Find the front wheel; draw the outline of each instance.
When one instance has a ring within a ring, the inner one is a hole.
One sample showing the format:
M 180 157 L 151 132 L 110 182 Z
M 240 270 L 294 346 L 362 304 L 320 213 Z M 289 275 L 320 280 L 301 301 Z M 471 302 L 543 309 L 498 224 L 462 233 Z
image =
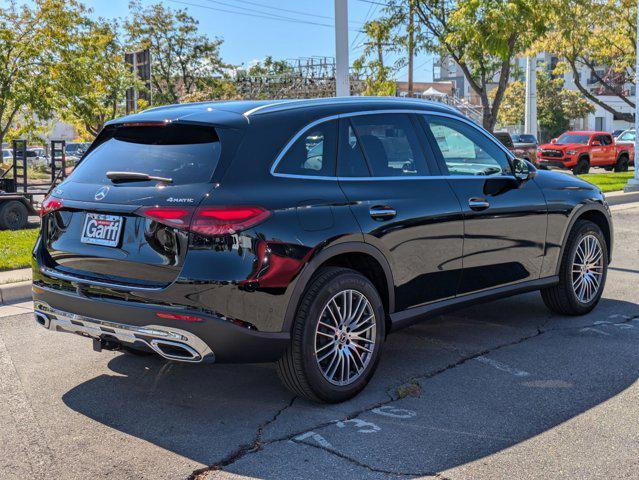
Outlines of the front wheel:
M 572 170 L 574 175 L 588 174 L 590 169 L 590 164 L 588 159 L 582 158 L 583 159 L 579 159 L 577 165 L 574 166 Z
M 359 393 L 371 379 L 380 357 L 385 331 L 384 309 L 379 294 L 373 285 L 366 277 L 350 269 L 331 267 L 323 269 L 313 278 L 300 303 L 292 330 L 291 343 L 277 365 L 279 375 L 286 387 L 296 394 L 316 402 L 336 403 L 350 399 Z
M 559 281 L 557 285 L 541 290 L 542 298 L 547 307 L 554 312 L 565 315 L 582 315 L 591 311 L 598 303 L 602 294 L 606 279 L 608 264 L 608 253 L 606 241 L 599 226 L 590 221 L 580 220 L 575 225 L 569 235 L 560 266 Z

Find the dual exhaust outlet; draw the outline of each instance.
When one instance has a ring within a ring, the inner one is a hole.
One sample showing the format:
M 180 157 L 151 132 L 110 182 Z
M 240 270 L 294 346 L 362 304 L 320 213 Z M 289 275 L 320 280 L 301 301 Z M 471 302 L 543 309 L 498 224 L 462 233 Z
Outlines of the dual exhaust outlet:
M 44 302 L 37 301 L 34 305 L 36 322 L 43 327 L 55 331 L 74 333 L 94 339 L 95 350 L 108 349 L 117 349 L 121 346 L 139 347 L 146 346 L 161 356 L 169 360 L 193 363 L 211 363 L 215 362 L 215 356 L 206 343 L 192 333 L 170 327 L 158 326 L 147 326 L 141 327 L 104 321 L 54 309 Z

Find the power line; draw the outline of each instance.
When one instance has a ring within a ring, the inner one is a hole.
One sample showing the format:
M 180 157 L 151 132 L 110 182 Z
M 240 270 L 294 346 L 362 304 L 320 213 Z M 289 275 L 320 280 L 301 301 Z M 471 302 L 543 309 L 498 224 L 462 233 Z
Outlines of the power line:
M 371 4 L 368 10 L 364 20 L 363 25 L 365 25 L 373 13 L 373 11 L 377 9 L 377 5 Z M 356 35 L 351 43 L 350 48 L 353 49 L 353 47 L 356 43 L 359 38 L 362 31 L 359 31 Z
M 230 10 L 198 4 L 191 3 L 179 0 L 167 0 L 173 3 L 206 9 L 209 10 L 240 15 L 257 18 L 263 18 L 265 19 L 282 21 L 290 23 L 305 24 L 334 28 L 334 25 L 316 22 L 273 14 L 268 13 L 260 14 L 255 14 Z M 352 31 L 359 31 L 356 29 L 348 29 Z
M 246 0 L 229 0 L 242 4 L 248 4 L 260 7 L 274 10 L 284 12 L 313 17 L 316 18 L 321 18 L 330 20 L 334 20 L 332 16 L 320 15 L 320 14 L 304 12 L 304 11 L 288 9 L 280 7 L 276 7 L 269 5 L 257 2 Z M 222 4 L 224 3 L 216 0 L 204 0 L 213 3 L 218 3 Z M 366 22 L 350 21 L 348 22 L 351 23 L 360 25 Z M 236 5 L 231 5 L 235 8 L 239 8 Z M 266 12 L 260 12 L 263 13 L 268 13 Z

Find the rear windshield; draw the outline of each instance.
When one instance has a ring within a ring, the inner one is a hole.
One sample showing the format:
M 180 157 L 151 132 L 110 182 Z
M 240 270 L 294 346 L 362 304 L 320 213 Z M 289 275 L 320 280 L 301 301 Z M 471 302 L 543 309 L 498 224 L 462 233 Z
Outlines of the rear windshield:
M 205 183 L 210 181 L 218 162 L 221 148 L 219 140 L 214 128 L 202 126 L 173 124 L 164 126 L 129 126 L 109 127 L 98 139 L 99 144 L 93 148 L 73 172 L 71 180 L 82 183 L 99 183 L 108 184 L 112 182 L 106 177 L 106 172 L 136 172 L 158 177 L 171 178 L 173 185 L 196 183 Z M 132 182 L 135 186 L 155 185 L 155 182 Z
M 513 135 L 512 136 L 512 141 L 516 143 L 537 143 L 537 142 L 536 138 L 532 135 L 526 134 L 515 134 Z

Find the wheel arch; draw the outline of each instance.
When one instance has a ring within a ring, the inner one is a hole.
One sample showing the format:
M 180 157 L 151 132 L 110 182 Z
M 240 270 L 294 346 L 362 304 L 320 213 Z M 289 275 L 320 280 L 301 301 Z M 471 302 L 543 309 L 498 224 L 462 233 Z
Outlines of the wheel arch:
M 387 327 L 389 323 L 389 315 L 395 311 L 395 293 L 393 277 L 389 263 L 380 250 L 369 244 L 361 242 L 345 242 L 328 247 L 319 252 L 305 265 L 299 276 L 287 306 L 283 326 L 283 331 L 290 331 L 301 298 L 313 277 L 320 268 L 327 266 L 339 266 L 352 269 L 359 272 L 371 281 L 379 293 L 385 308 Z
M 608 253 L 608 261 L 610 262 L 612 258 L 613 240 L 613 228 L 609 213 L 605 206 L 600 204 L 588 204 L 575 209 L 572 214 L 562 237 L 562 243 L 560 252 L 554 274 L 558 274 L 566 246 L 566 242 L 569 235 L 578 220 L 587 220 L 591 221 L 600 227 L 604 235 L 606 242 Z

